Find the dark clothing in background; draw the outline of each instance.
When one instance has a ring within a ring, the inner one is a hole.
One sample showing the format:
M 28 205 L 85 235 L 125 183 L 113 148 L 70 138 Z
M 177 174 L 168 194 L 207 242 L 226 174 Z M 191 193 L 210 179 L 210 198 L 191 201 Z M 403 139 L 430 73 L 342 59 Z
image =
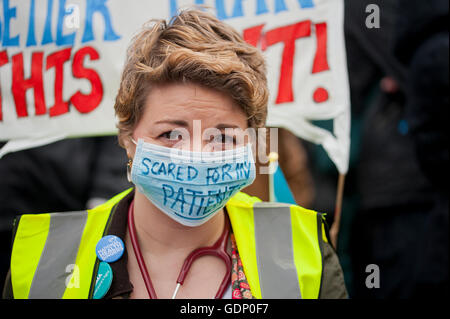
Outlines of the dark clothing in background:
M 394 31 L 398 4 L 396 0 L 389 1 L 381 0 L 344 0 L 345 13 L 344 24 L 344 33 L 346 45 L 347 63 L 350 90 L 351 112 L 351 118 L 349 170 L 346 176 L 340 228 L 337 251 L 344 271 L 346 282 L 350 297 L 354 297 L 353 288 L 354 284 L 352 258 L 361 251 L 351 251 L 350 243 L 354 217 L 359 213 L 359 201 L 362 194 L 359 194 L 357 168 L 360 158 L 360 149 L 362 145 L 361 132 L 366 114 L 370 109 L 377 96 L 380 79 L 386 75 L 393 76 L 400 85 L 404 82 L 405 70 L 403 66 L 397 62 L 392 53 L 392 49 L 395 42 Z M 338 173 L 335 166 L 321 147 L 306 142 L 310 164 L 314 182 L 316 196 L 312 208 L 327 214 L 327 221 L 331 226 L 333 219 L 337 187 Z M 368 15 L 365 10 L 369 4 L 376 4 L 380 9 L 380 29 L 374 28 L 370 29 L 366 27 L 366 19 Z M 324 123 L 327 121 L 314 121 L 314 124 L 332 131 L 332 123 Z
M 92 199 L 108 199 L 122 190 L 130 186 L 126 178 L 126 165 L 127 161 L 126 152 L 118 145 L 116 136 L 107 136 L 105 137 L 79 138 L 62 140 L 51 144 L 4 155 L 0 162 L 0 281 L 4 280 L 9 267 L 9 260 L 11 252 L 11 233 L 13 218 L 18 214 L 85 210 Z
M 416 279 L 417 288 L 415 292 L 416 296 L 437 297 L 441 295 L 449 296 L 449 233 L 449 164 L 448 131 L 449 109 L 449 36 L 448 31 L 438 33 L 423 43 L 411 59 L 408 90 L 409 100 L 407 104 L 406 116 L 411 128 L 411 135 L 414 141 L 416 153 L 421 169 L 432 184 L 435 192 L 435 205 L 431 207 L 424 223 L 422 240 L 418 249 L 424 255 L 416 266 L 417 270 Z
M 406 116 L 415 145 L 420 164 L 425 173 L 435 186 L 442 190 L 448 189 L 449 158 L 448 139 L 449 99 L 449 32 L 448 28 L 449 8 L 449 1 L 435 0 L 426 1 L 414 0 L 400 0 L 401 5 L 408 6 L 408 9 L 402 11 L 398 18 L 398 28 L 395 50 L 396 56 L 408 69 L 408 80 L 405 90 L 408 97 L 406 111 Z
M 399 15 L 396 54 L 400 61 L 408 67 L 408 80 L 406 84 L 407 101 L 406 106 L 406 114 L 420 167 L 434 188 L 435 200 L 435 205 L 430 208 L 422 228 L 423 234 L 418 250 L 422 253 L 423 257 L 416 266 L 416 271 L 414 296 L 431 298 L 449 296 L 449 197 L 449 155 L 448 132 L 449 108 L 449 35 L 448 23 L 449 13 L 449 1 L 432 0 L 425 2 L 417 0 L 407 1 L 401 0 L 400 4 L 411 7 Z
M 387 74 L 392 75 L 401 86 L 405 79 L 405 71 L 404 66 L 397 62 L 392 53 L 395 42 L 395 36 L 396 12 L 398 8 L 398 1 L 370 0 L 345 0 L 344 5 L 345 11 L 344 30 L 350 91 L 351 109 L 351 138 L 349 168 L 346 178 L 345 193 L 350 196 L 357 192 L 354 168 L 359 162 L 360 134 L 361 122 L 369 108 L 374 94 L 374 87 L 379 85 L 380 78 Z M 331 223 L 334 212 L 338 173 L 334 165 L 320 146 L 314 146 L 306 141 L 315 185 L 316 198 L 312 207 L 318 211 L 327 213 Z M 380 8 L 380 28 L 369 29 L 365 26 L 367 15 L 365 11 L 368 4 L 377 4 Z M 319 123 L 324 121 L 312 121 L 317 125 L 332 131 L 332 123 Z
M 406 130 L 402 125 L 406 125 L 403 98 L 400 94 L 391 95 L 380 91 L 378 96 L 370 107 L 364 120 L 361 135 L 362 140 L 358 168 L 358 187 L 361 197 L 359 206 L 362 211 L 377 209 L 382 209 L 394 206 L 413 205 L 424 205 L 431 204 L 433 200 L 433 190 L 430 183 L 421 170 L 414 148 L 413 140 Z
M 362 145 L 358 169 L 360 198 L 360 208 L 353 222 L 351 243 L 354 280 L 354 298 L 445 298 L 449 295 L 448 278 L 448 217 L 449 213 L 448 192 L 448 133 L 447 129 L 449 85 L 448 6 L 448 1 L 434 0 L 430 1 L 410 0 L 400 0 L 397 15 L 397 26 L 393 31 L 396 40 L 392 49 L 406 70 L 404 81 L 400 83 L 401 91 L 395 94 L 379 93 L 379 97 L 368 111 L 362 137 Z M 380 271 L 380 288 L 368 289 L 365 285 L 365 267 L 370 263 L 378 264 Z
M 360 158 L 357 171 L 360 199 L 358 211 L 354 218 L 350 242 L 354 280 L 354 298 L 410 298 L 416 293 L 417 268 L 427 257 L 420 248 L 427 232 L 436 230 L 425 229 L 425 224 L 436 205 L 436 196 L 432 186 L 422 171 L 415 153 L 413 139 L 402 127 L 404 120 L 404 102 L 399 94 L 391 95 L 380 91 L 378 97 L 370 108 L 363 124 Z M 369 274 L 364 271 L 369 264 L 376 264 L 380 270 L 380 288 L 367 289 L 365 282 L 366 278 Z
M 448 189 L 449 165 L 448 132 L 449 108 L 449 32 L 440 32 L 424 42 L 413 56 L 410 64 L 409 81 L 407 89 L 409 98 L 407 102 L 406 117 L 411 129 L 411 134 L 414 140 L 416 151 L 421 167 L 434 186 L 442 191 Z

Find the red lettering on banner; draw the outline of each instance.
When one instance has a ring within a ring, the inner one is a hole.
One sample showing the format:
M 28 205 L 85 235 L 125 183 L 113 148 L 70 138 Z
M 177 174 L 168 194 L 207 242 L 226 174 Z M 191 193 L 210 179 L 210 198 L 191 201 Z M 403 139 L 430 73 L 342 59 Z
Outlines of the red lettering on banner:
M 297 39 L 310 36 L 311 32 L 311 21 L 307 20 L 295 24 L 277 28 L 269 31 L 265 35 L 267 47 L 283 41 L 284 47 L 282 55 L 282 59 L 280 72 L 278 92 L 275 103 L 277 104 L 289 102 L 293 102 L 294 100 L 292 85 L 293 68 L 295 51 L 295 42 Z
M 329 70 L 329 66 L 327 60 L 327 23 L 321 23 L 315 24 L 316 35 L 317 45 L 316 52 L 313 64 L 312 73 L 315 73 L 323 71 Z
M 28 116 L 26 97 L 26 91 L 32 87 L 34 92 L 35 112 L 36 115 L 41 115 L 46 113 L 46 108 L 44 96 L 44 90 L 42 78 L 43 52 L 35 52 L 32 54 L 31 71 L 31 75 L 29 79 L 24 79 L 23 54 L 21 53 L 17 54 L 12 57 L 12 91 L 15 103 L 17 115 L 19 117 L 24 117 Z
M 0 67 L 8 63 L 9 59 L 6 51 L 2 51 L 1 53 L 0 51 Z M 1 86 L 0 89 L 0 121 L 2 121 L 2 103 Z
M 276 28 L 265 33 L 263 31 L 264 24 L 245 29 L 243 32 L 243 37 L 246 42 L 256 47 L 258 43 L 263 51 L 272 45 L 283 42 L 284 46 L 281 61 L 278 90 L 275 104 L 294 102 L 294 97 L 292 85 L 294 62 L 296 40 L 302 38 L 311 36 L 311 29 L 312 23 L 309 19 L 293 24 Z M 316 50 L 311 74 L 313 74 L 329 70 L 330 69 L 327 58 L 327 22 L 322 22 L 314 25 L 316 37 Z M 329 97 L 328 91 L 322 87 L 318 87 L 313 93 L 313 100 L 317 103 L 325 102 Z
M 261 35 L 264 24 L 246 29 L 243 32 L 243 38 L 246 42 L 255 47 L 257 47 L 258 43 L 262 37 Z
M 99 53 L 93 48 L 88 46 L 79 50 L 75 55 L 73 61 L 72 70 L 74 77 L 79 78 L 83 78 L 88 79 L 91 83 L 92 89 L 90 94 L 84 94 L 79 91 L 74 94 L 70 99 L 71 103 L 75 106 L 80 113 L 88 113 L 95 109 L 100 103 L 103 97 L 103 88 L 101 80 L 98 74 L 95 70 L 83 67 L 83 62 L 86 55 L 90 55 L 89 56 L 91 60 L 95 60 L 99 59 Z
M 49 113 L 50 117 L 57 116 L 69 112 L 69 106 L 68 102 L 63 101 L 63 78 L 64 72 L 63 68 L 66 61 L 70 60 L 71 54 L 71 47 L 63 50 L 58 51 L 52 54 L 47 57 L 47 62 L 46 69 L 48 70 L 53 67 L 55 68 L 54 94 L 55 98 L 55 104 L 49 109 Z
M 316 89 L 313 94 L 313 100 L 317 103 L 325 102 L 329 98 L 328 93 L 328 91 L 324 88 L 320 87 Z
M 328 64 L 327 57 L 327 23 L 324 22 L 315 24 L 317 46 L 316 47 L 316 52 L 313 64 L 312 73 L 316 73 L 328 70 L 330 69 Z M 319 87 L 314 91 L 313 95 L 313 99 L 316 103 L 320 103 L 325 102 L 328 98 L 328 92 L 325 88 Z
M 27 106 L 26 95 L 27 89 L 33 89 L 34 93 L 34 99 L 35 115 L 42 115 L 48 113 L 45 102 L 43 76 L 43 64 L 44 56 L 43 52 L 33 52 L 31 56 L 31 76 L 25 80 L 24 69 L 23 53 L 19 53 L 12 56 L 12 86 L 11 90 L 15 105 L 17 117 L 20 118 L 29 116 Z M 94 110 L 99 105 L 103 98 L 103 85 L 100 77 L 96 70 L 84 67 L 84 61 L 87 55 L 92 62 L 100 58 L 99 54 L 92 46 L 87 46 L 78 50 L 73 56 L 72 69 L 72 74 L 74 78 L 88 80 L 91 85 L 91 91 L 88 95 L 78 91 L 71 96 L 70 101 L 80 113 L 88 113 Z M 69 112 L 69 101 L 64 101 L 63 97 L 64 71 L 64 64 L 70 60 L 72 48 L 67 48 L 55 52 L 47 56 L 45 70 L 47 71 L 53 68 L 55 73 L 54 82 L 54 95 L 55 101 L 53 106 L 49 107 L 49 116 L 52 117 L 58 116 Z M 0 51 L 0 67 L 9 63 L 7 51 Z M 0 89 L 0 121 L 3 121 L 2 97 Z

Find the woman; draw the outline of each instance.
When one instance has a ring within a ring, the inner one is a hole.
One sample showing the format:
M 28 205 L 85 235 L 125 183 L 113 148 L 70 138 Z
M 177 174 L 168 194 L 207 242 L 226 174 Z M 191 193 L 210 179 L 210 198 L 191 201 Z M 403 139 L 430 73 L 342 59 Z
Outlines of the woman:
M 252 183 L 256 175 L 251 144 L 244 139 L 246 130 L 263 126 L 266 118 L 268 93 L 263 57 L 257 49 L 245 43 L 236 31 L 207 13 L 192 10 L 183 12 L 167 23 L 158 21 L 143 29 L 134 39 L 130 47 L 115 105 L 119 131 L 119 142 L 126 150 L 129 160 L 127 167 L 129 179 L 137 187 L 120 194 L 101 206 L 86 212 L 58 214 L 24 215 L 16 222 L 15 239 L 12 253 L 10 285 L 5 296 L 17 298 L 122 298 L 337 298 L 346 296 L 342 273 L 336 256 L 326 239 L 321 215 L 297 206 L 264 203 L 239 191 Z

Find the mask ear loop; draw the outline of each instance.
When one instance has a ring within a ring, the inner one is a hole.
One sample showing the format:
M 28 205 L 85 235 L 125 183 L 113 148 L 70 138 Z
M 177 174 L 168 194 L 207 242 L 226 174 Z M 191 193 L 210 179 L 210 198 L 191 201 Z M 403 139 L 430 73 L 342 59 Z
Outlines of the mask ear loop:
M 132 183 L 131 173 L 133 161 L 134 160 L 130 159 L 129 160 L 127 164 L 127 178 L 128 182 Z M 131 140 L 136 146 L 137 144 L 137 143 L 131 136 Z
M 127 164 L 127 178 L 128 182 L 132 183 L 130 182 L 132 182 L 131 176 L 132 164 L 133 160 L 131 159 L 130 158 Z

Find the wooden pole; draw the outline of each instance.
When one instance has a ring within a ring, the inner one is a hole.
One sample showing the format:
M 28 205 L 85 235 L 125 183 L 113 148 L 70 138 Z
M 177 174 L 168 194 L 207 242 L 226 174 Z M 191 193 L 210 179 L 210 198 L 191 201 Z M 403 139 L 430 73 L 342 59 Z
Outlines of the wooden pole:
M 342 207 L 343 196 L 344 190 L 344 186 L 345 178 L 346 174 L 339 174 L 337 189 L 336 198 L 334 221 L 330 229 L 330 235 L 333 247 L 337 250 L 337 246 L 339 230 L 341 217 Z

